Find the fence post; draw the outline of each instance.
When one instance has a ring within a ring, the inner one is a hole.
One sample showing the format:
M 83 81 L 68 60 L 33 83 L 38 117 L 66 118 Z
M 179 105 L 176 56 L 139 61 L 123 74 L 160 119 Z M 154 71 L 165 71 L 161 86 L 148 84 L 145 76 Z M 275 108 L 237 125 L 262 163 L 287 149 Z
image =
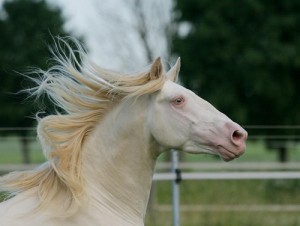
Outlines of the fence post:
M 181 180 L 181 172 L 179 168 L 178 167 L 178 152 L 174 150 L 172 150 L 172 172 L 175 173 L 176 177 L 175 180 L 172 181 L 172 192 L 173 210 L 173 226 L 180 226 L 180 189 L 179 184 Z

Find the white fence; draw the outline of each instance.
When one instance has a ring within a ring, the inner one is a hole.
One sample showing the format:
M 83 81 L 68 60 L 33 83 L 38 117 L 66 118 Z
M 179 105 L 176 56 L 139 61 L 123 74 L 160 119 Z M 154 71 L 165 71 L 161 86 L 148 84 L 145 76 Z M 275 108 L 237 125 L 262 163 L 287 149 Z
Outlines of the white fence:
M 173 204 L 172 208 L 173 216 L 173 226 L 180 226 L 180 182 L 183 180 L 249 180 L 282 179 L 300 179 L 300 171 L 257 171 L 235 172 L 184 172 L 182 173 L 179 167 L 178 155 L 176 151 L 172 151 L 172 162 L 171 164 L 172 168 L 170 173 L 158 173 L 153 175 L 153 180 L 158 181 L 172 181 L 172 200 Z M 290 169 L 295 168 L 299 170 L 299 166 L 294 164 L 278 163 L 273 164 L 269 164 L 265 165 L 266 168 L 273 169 L 281 168 Z M 295 208 L 294 204 L 291 209 L 298 211 L 300 206 L 298 204 Z M 252 209 L 256 211 L 263 208 L 259 206 L 256 206 Z M 272 206 L 271 209 L 274 210 L 278 210 L 278 206 Z M 258 170 L 258 165 L 263 166 L 262 164 L 256 164 L 255 169 Z M 253 166 L 248 163 L 248 167 Z M 225 208 L 233 210 L 233 207 L 229 208 Z M 247 165 L 243 164 L 244 169 Z M 219 168 L 221 165 L 219 163 Z M 221 166 L 223 167 L 226 165 Z M 198 165 L 199 168 L 199 162 Z M 205 165 L 208 166 L 208 164 Z
M 238 170 L 242 169 L 243 170 L 248 168 L 242 166 L 245 164 L 253 167 L 258 166 L 254 169 L 258 170 L 262 169 L 275 170 L 273 171 L 248 171 L 250 170 L 239 172 L 181 172 L 181 178 L 184 182 L 184 180 L 245 180 L 258 179 L 256 180 L 265 179 L 300 179 L 300 168 L 300 163 L 262 163 L 258 164 L 246 163 L 232 163 L 232 165 L 227 167 L 222 167 L 221 163 L 219 167 L 213 167 L 217 164 L 198 163 L 196 164 L 190 163 L 190 167 L 188 167 L 189 163 L 184 163 L 185 169 L 225 169 L 229 170 L 233 169 Z M 9 172 L 19 170 L 26 170 L 33 169 L 39 165 L 33 164 L 0 164 L 0 172 Z M 173 172 L 167 173 L 155 173 L 153 177 L 153 181 L 171 181 L 176 180 L 177 174 Z M 282 169 L 283 170 L 290 170 L 288 171 L 278 171 Z M 179 163 L 179 169 L 181 169 L 180 164 Z M 299 171 L 291 171 L 293 170 L 299 170 Z M 160 168 L 159 165 L 158 163 L 158 168 Z M 212 165 L 209 167 L 207 166 Z
M 181 173 L 181 180 L 253 180 L 276 179 L 300 179 L 300 172 L 289 171 L 283 172 L 282 171 L 272 172 L 267 171 L 261 172 L 254 171 L 250 171 L 248 172 L 209 172 Z M 158 173 L 154 175 L 153 179 L 156 181 L 165 181 L 169 180 L 172 181 L 177 179 L 177 174 L 175 173 Z
M 179 181 L 190 180 L 245 180 L 286 179 L 300 179 L 300 172 L 290 171 L 258 171 L 236 172 L 201 172 L 181 173 L 180 170 L 173 167 L 172 172 L 168 173 L 156 173 L 153 177 L 154 181 L 172 181 L 172 198 L 173 204 L 172 208 L 173 216 L 173 226 L 180 226 L 180 212 L 186 209 L 189 211 L 196 208 L 196 210 L 204 210 L 203 206 L 196 206 L 190 207 L 180 206 L 180 185 Z M 242 208 L 242 206 L 222 206 L 224 207 L 216 206 L 209 206 L 214 211 L 219 210 L 220 208 L 231 211 L 239 211 L 243 210 L 252 211 L 261 211 L 267 209 L 273 211 L 277 211 L 283 209 L 278 205 L 266 206 L 260 206 L 256 205 L 252 207 L 247 205 L 246 207 Z M 283 207 L 291 211 L 300 211 L 300 205 L 290 205 Z M 178 162 L 173 165 L 177 166 Z M 208 210 L 206 205 L 205 210 Z M 174 162 L 174 156 L 173 159 Z

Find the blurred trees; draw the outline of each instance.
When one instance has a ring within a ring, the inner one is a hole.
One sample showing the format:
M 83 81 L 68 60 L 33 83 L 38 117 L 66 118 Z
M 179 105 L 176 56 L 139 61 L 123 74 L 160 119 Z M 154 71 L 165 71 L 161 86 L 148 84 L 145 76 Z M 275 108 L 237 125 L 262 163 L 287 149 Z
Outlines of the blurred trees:
M 245 125 L 300 125 L 300 106 L 299 102 L 300 90 L 300 2 L 296 0 L 284 1 L 277 1 L 244 0 L 238 1 L 226 0 L 220 1 L 198 0 L 177 0 L 177 21 L 179 28 L 178 32 L 173 41 L 173 51 L 182 56 L 182 79 L 185 84 L 226 114 L 238 122 Z M 269 139 L 267 143 L 269 148 L 274 148 L 278 150 L 278 160 L 287 161 L 287 140 L 276 141 Z M 270 134 L 270 131 L 255 131 L 250 132 Z M 292 130 L 293 135 L 300 132 Z
M 105 57 L 110 61 L 113 56 L 114 62 L 108 63 L 109 67 L 120 70 L 134 71 L 138 68 L 143 67 L 151 62 L 159 56 L 168 61 L 170 60 L 170 50 L 171 36 L 174 29 L 172 21 L 173 20 L 171 12 L 174 6 L 174 0 L 149 0 L 145 1 L 139 0 L 101 0 L 103 1 L 92 0 L 96 15 L 96 19 L 87 21 L 91 25 L 93 36 L 97 41 L 93 41 L 93 48 L 90 48 L 93 56 L 93 50 L 97 51 L 96 57 L 101 60 L 100 64 L 105 65 Z M 118 4 L 118 10 L 114 9 Z
M 182 57 L 182 81 L 188 86 L 232 118 L 242 124 L 253 125 L 300 124 L 300 106 L 299 102 L 300 88 L 300 2 L 296 0 L 284 1 L 277 1 L 243 0 L 239 1 L 225 0 L 221 1 L 199 0 L 177 0 L 177 22 L 180 30 L 173 40 L 173 51 Z
M 47 60 L 50 56 L 48 49 L 48 45 L 53 42 L 50 32 L 54 36 L 60 35 L 64 36 L 66 34 L 63 28 L 64 21 L 59 9 L 49 6 L 45 0 L 14 0 L 14 1 L 5 1 L 0 12 L 0 29 L 1 33 L 0 40 L 0 76 L 1 80 L 0 85 L 0 102 L 1 106 L 0 117 L 0 123 L 1 127 L 30 127 L 34 125 L 35 121 L 34 117 L 35 109 L 34 103 L 28 102 L 24 102 L 25 94 L 16 95 L 15 93 L 29 86 L 22 76 L 15 72 L 23 72 L 27 70 L 29 66 L 39 67 L 45 69 L 47 65 Z M 24 161 L 29 163 L 28 146 L 26 138 L 22 138 L 23 146 Z M 20 134 L 24 137 L 28 131 L 21 131 Z

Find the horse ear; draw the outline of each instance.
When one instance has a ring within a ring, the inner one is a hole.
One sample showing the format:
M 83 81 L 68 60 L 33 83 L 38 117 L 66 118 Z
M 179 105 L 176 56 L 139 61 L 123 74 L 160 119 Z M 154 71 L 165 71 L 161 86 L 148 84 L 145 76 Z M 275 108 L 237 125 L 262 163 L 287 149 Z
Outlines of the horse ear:
M 150 73 L 149 71 L 149 76 L 150 80 L 155 80 L 162 76 L 163 69 L 161 61 L 161 59 L 159 56 L 153 63 L 151 66 Z
M 178 76 L 180 69 L 181 64 L 180 62 L 180 58 L 179 56 L 174 66 L 168 71 L 166 75 L 168 79 L 174 82 L 177 82 L 178 78 Z

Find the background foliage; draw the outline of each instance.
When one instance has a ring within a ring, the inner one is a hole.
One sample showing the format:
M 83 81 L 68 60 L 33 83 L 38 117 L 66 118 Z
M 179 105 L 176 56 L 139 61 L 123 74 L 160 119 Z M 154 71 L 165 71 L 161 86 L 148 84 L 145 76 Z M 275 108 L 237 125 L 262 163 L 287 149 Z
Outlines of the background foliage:
M 177 22 L 180 28 L 181 24 L 189 25 L 189 33 L 183 35 L 179 33 L 173 39 L 173 51 L 182 57 L 182 80 L 190 88 L 215 105 L 222 111 L 240 123 L 249 125 L 300 124 L 300 107 L 299 103 L 300 87 L 300 2 L 296 0 L 283 1 L 277 0 L 273 1 L 247 0 L 236 1 L 228 0 L 219 1 L 201 0 L 177 0 Z
M 47 61 L 51 55 L 47 46 L 53 43 L 51 35 L 55 36 L 59 35 L 64 36 L 66 33 L 63 28 L 64 21 L 59 9 L 50 7 L 44 0 L 39 1 L 29 0 L 16 0 L 14 1 L 7 1 L 4 3 L 0 13 L 0 32 L 1 30 L 0 47 L 1 51 L 0 58 L 0 76 L 1 80 L 0 85 L 0 102 L 1 106 L 0 117 L 0 123 L 1 127 L 27 127 L 32 126 L 35 121 L 33 118 L 25 116 L 33 116 L 36 110 L 33 102 L 24 102 L 26 94 L 15 95 L 15 93 L 29 86 L 23 78 L 18 72 L 22 73 L 32 66 L 46 69 Z
M 58 36 L 66 36 L 67 34 L 63 29 L 64 21 L 60 9 L 49 6 L 45 0 L 15 0 L 13 1 L 5 1 L 0 11 L 0 29 L 1 33 L 0 42 L 0 76 L 1 80 L 0 85 L 0 103 L 1 107 L 0 116 L 0 127 L 32 127 L 35 122 L 35 114 L 37 110 L 37 104 L 32 101 L 25 101 L 27 94 L 23 93 L 16 94 L 21 90 L 31 87 L 26 80 L 21 74 L 27 71 L 29 67 L 36 67 L 46 69 L 50 53 L 47 46 L 53 43 L 53 37 Z M 19 130 L 11 131 L 20 135 L 22 155 L 24 163 L 30 163 L 29 147 L 28 130 Z M 3 135 L 7 135 L 9 132 L 2 132 Z M 50 102 L 45 101 L 48 106 Z

